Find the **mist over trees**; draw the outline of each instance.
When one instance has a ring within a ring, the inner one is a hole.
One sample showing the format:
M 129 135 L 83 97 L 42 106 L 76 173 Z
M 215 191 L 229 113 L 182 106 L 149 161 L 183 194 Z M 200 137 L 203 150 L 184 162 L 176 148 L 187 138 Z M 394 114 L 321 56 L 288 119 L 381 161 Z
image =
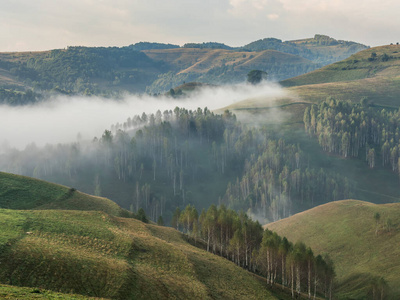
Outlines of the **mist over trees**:
M 176 206 L 183 208 L 190 204 L 200 209 L 219 203 L 233 209 L 247 211 L 254 217 L 259 217 L 264 222 L 276 220 L 322 203 L 348 197 L 352 194 L 352 184 L 345 178 L 320 169 L 309 168 L 300 147 L 275 136 L 274 131 L 266 127 L 257 128 L 241 124 L 231 112 L 226 111 L 221 115 L 212 113 L 208 108 L 192 110 L 177 107 L 173 110 L 158 111 L 154 114 L 145 114 L 132 116 L 122 123 L 114 124 L 99 137 L 89 142 L 80 141 L 70 144 L 48 145 L 42 149 L 32 144 L 22 151 L 11 150 L 1 156 L 1 170 L 39 178 L 74 187 L 88 193 L 111 198 L 122 206 L 136 213 L 142 208 L 148 217 L 155 222 L 161 217 L 168 224 L 172 218 Z
M 311 136 L 315 136 L 323 149 L 328 152 L 340 155 L 344 158 L 353 157 L 365 160 L 369 167 L 374 168 L 377 164 L 389 168 L 400 175 L 400 131 L 399 127 L 400 121 L 400 112 L 396 109 L 380 109 L 369 104 L 366 99 L 362 99 L 359 104 L 352 104 L 349 102 L 336 100 L 332 98 L 324 101 L 317 105 L 313 105 L 305 110 L 304 117 L 305 130 Z

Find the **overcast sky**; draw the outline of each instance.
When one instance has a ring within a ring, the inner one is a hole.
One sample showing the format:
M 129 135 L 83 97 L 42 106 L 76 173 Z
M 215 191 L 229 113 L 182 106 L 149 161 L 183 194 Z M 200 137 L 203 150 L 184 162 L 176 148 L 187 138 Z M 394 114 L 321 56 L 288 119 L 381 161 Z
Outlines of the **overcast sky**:
M 253 41 L 268 37 L 274 37 L 284 40 L 297 39 L 311 37 L 316 33 L 329 35 L 337 39 L 352 40 L 372 46 L 394 43 L 400 40 L 400 1 L 395 0 L 178 0 L 0 0 L 0 51 L 22 51 L 45 50 L 81 45 L 86 46 L 124 46 L 143 41 L 171 43 L 181 45 L 188 42 L 204 42 L 213 41 L 220 42 L 233 46 L 241 46 Z

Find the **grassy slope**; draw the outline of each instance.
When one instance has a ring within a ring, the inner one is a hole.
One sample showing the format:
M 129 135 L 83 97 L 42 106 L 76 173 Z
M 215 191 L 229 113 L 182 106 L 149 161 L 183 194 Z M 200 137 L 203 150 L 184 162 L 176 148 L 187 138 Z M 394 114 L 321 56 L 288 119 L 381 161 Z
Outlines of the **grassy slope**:
M 95 299 L 106 299 L 104 298 L 90 297 L 79 295 L 60 293 L 47 290 L 39 288 L 35 288 L 19 287 L 7 285 L 0 284 L 0 299 L 28 299 L 26 300 L 34 299 L 55 299 L 72 300 Z
M 192 298 L 205 299 L 277 299 L 265 288 L 265 284 L 227 260 L 206 252 L 188 243 L 183 235 L 172 228 L 160 227 L 135 220 L 117 217 L 121 212 L 119 207 L 108 199 L 91 196 L 74 191 L 66 187 L 22 176 L 0 173 L 0 203 L 4 206 L 21 209 L 35 209 L 29 210 L 0 209 L 0 282 L 11 286 L 0 286 L 0 296 L 12 299 L 24 297 L 33 299 L 51 297 L 55 298 L 64 296 L 41 290 L 45 289 L 65 293 L 72 293 L 88 296 L 123 299 L 165 299 L 169 298 L 186 299 Z M 30 289 L 21 289 L 14 286 L 33 287 Z M 69 299 L 79 299 L 79 296 L 70 295 Z
M 350 100 L 354 102 L 359 102 L 362 97 L 367 97 L 375 103 L 384 106 L 398 107 L 399 102 L 398 98 L 400 83 L 400 46 L 396 45 L 390 45 L 367 49 L 353 55 L 347 59 L 337 63 L 332 64 L 318 70 L 290 79 L 282 81 L 282 85 L 288 87 L 290 91 L 296 94 L 301 98 L 306 99 L 313 102 L 317 102 L 329 96 L 344 100 Z M 377 58 L 372 61 L 368 60 L 373 52 L 377 53 Z M 381 61 L 384 54 L 389 55 L 390 59 L 386 61 Z
M 0 208 L 17 209 L 48 209 L 81 210 L 96 210 L 103 211 L 111 215 L 119 216 L 126 215 L 126 212 L 122 209 L 114 202 L 105 198 L 88 195 L 67 187 L 28 177 L 16 175 L 0 172 Z
M 316 254 L 328 253 L 333 259 L 339 283 L 339 296 L 344 297 L 353 297 L 353 299 L 365 299 L 369 285 L 369 281 L 372 276 L 383 276 L 390 286 L 392 299 L 400 299 L 400 259 L 400 250 L 398 246 L 400 242 L 400 203 L 379 205 L 355 200 L 345 200 L 329 203 L 265 226 L 292 241 L 300 240 L 311 246 Z M 377 236 L 375 233 L 376 227 L 374 216 L 376 212 L 380 213 L 381 217 Z M 383 225 L 389 217 L 393 223 L 393 229 L 389 232 Z
M 400 81 L 400 45 L 390 45 L 367 49 L 357 53 L 346 59 L 306 74 L 282 81 L 281 83 L 285 88 L 285 95 L 272 99 L 268 96 L 258 99 L 246 99 L 227 108 L 236 111 L 263 109 L 267 109 L 271 107 L 286 107 L 290 104 L 289 112 L 293 110 L 295 122 L 302 122 L 302 113 L 298 111 L 303 111 L 306 103 L 317 103 L 331 96 L 341 100 L 349 100 L 353 102 L 358 102 L 365 96 L 377 106 L 399 107 Z M 374 51 L 377 55 L 376 60 L 370 61 L 369 59 Z M 381 61 L 384 54 L 388 55 L 390 59 L 386 61 Z
M 170 298 L 187 299 L 191 298 L 206 299 L 277 299 L 266 290 L 264 286 L 249 273 L 226 260 L 197 248 L 187 243 L 181 234 L 173 229 L 143 223 L 134 219 L 115 218 L 101 212 L 47 210 L 43 211 L 21 211 L 0 209 L 1 251 L 0 260 L 2 267 L 0 271 L 0 281 L 7 284 L 36 287 L 91 296 L 121 299 L 165 299 Z
M 256 68 L 260 63 L 264 64 L 274 62 L 278 63 L 305 64 L 312 64 L 312 62 L 308 60 L 295 55 L 287 54 L 273 50 L 267 50 L 259 52 L 241 52 L 219 49 L 205 49 L 183 48 L 176 49 L 154 50 L 143 51 L 151 58 L 157 61 L 162 60 L 175 67 L 180 72 L 177 74 L 192 73 L 205 73 L 215 67 L 225 65 L 227 66 L 234 65 L 237 70 L 243 69 L 250 70 Z

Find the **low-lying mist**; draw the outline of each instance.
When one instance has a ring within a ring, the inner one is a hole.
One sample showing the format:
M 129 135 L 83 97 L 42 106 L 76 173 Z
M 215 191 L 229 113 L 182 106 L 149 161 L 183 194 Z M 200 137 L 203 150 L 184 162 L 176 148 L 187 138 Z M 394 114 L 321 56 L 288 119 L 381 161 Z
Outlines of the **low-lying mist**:
M 43 146 L 47 144 L 53 144 L 75 142 L 78 137 L 85 140 L 90 140 L 101 135 L 105 129 L 109 129 L 112 124 L 125 121 L 129 118 L 144 113 L 154 113 L 158 110 L 172 110 L 177 106 L 192 110 L 207 107 L 212 110 L 224 107 L 245 99 L 261 97 L 265 98 L 267 103 L 270 99 L 286 96 L 284 90 L 277 84 L 265 82 L 257 86 L 246 84 L 220 87 L 204 88 L 191 94 L 184 98 L 174 98 L 163 96 L 154 97 L 147 95 L 138 96 L 128 95 L 121 100 L 108 99 L 97 97 L 72 96 L 74 97 L 61 96 L 38 104 L 19 107 L 0 106 L 0 127 L 2 131 L 0 141 L 1 151 L 12 148 L 23 149 L 28 145 L 34 143 L 38 146 Z

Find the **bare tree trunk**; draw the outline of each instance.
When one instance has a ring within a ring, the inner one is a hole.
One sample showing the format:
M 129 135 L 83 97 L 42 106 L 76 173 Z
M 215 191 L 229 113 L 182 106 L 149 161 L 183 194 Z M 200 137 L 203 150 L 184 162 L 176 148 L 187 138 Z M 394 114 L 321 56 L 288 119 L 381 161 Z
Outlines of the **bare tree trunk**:
M 284 260 L 284 256 L 282 253 L 282 261 L 281 259 L 282 267 L 282 286 L 285 286 L 285 265 Z
M 317 277 L 315 273 L 314 280 L 314 292 L 313 299 L 315 300 L 316 296 L 317 284 Z
M 308 262 L 308 291 L 309 299 L 311 299 L 311 259 L 309 259 Z
M 292 261 L 291 263 L 291 290 L 292 298 L 294 298 L 294 265 Z
M 300 283 L 301 285 L 300 278 L 300 267 L 298 262 L 296 265 L 296 292 L 299 294 L 301 290 L 301 288 Z

